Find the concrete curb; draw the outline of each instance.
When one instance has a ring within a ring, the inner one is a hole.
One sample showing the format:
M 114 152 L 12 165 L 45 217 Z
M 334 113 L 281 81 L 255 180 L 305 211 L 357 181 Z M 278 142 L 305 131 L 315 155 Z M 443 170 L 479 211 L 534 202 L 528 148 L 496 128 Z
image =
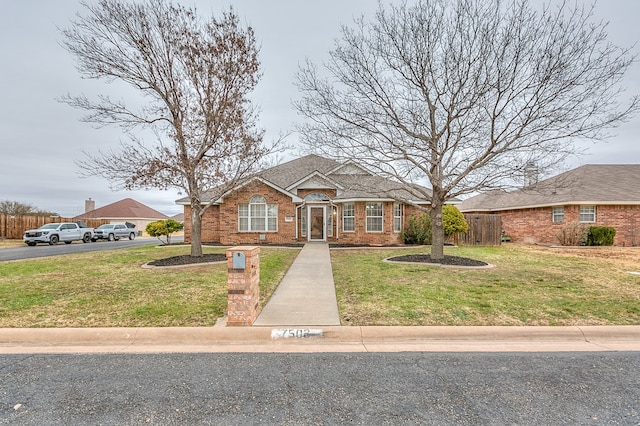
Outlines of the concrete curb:
M 316 327 L 322 330 L 321 337 L 293 338 L 271 338 L 273 329 L 293 329 L 304 330 L 299 327 L 255 327 L 218 327 L 116 328 L 70 328 L 48 329 L 28 328 L 0 329 L 0 353 L 142 353 L 193 352 L 393 352 L 416 351 L 441 352 L 527 352 L 588 351 L 640 351 L 640 326 L 566 326 L 548 327 L 508 326 L 504 327 L 484 326 L 460 327 L 453 326 L 413 327 L 376 326 L 370 327 L 346 327 L 340 326 Z

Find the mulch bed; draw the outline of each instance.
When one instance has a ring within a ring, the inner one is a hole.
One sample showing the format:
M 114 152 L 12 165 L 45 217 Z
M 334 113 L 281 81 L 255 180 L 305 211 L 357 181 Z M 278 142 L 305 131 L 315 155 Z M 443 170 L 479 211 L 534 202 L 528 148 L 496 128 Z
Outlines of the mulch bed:
M 390 261 L 404 262 L 425 263 L 439 264 L 453 266 L 467 266 L 472 267 L 487 266 L 488 264 L 484 262 L 472 259 L 462 257 L 445 255 L 443 260 L 432 260 L 430 254 L 412 254 L 408 255 L 397 256 L 387 259 Z
M 195 257 L 188 255 L 173 256 L 168 258 L 160 259 L 147 263 L 153 266 L 173 266 L 193 264 L 213 262 L 226 261 L 226 254 L 222 253 L 216 254 L 205 254 L 200 257 Z
M 454 266 L 470 266 L 475 267 L 489 265 L 484 262 L 462 257 L 445 255 L 442 261 L 432 260 L 429 254 L 412 254 L 408 255 L 397 256 L 387 259 L 390 261 L 440 264 Z M 193 257 L 189 255 L 183 255 L 170 257 L 156 260 L 148 263 L 149 265 L 156 266 L 173 266 L 225 261 L 227 255 L 221 252 L 216 254 L 205 254 L 200 257 Z

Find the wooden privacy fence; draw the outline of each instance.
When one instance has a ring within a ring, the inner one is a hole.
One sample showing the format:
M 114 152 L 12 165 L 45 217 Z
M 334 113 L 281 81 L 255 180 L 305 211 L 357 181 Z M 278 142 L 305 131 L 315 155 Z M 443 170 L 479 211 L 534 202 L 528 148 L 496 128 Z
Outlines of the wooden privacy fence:
M 71 222 L 75 222 L 75 220 L 68 218 L 31 215 L 15 215 L 0 214 L 0 239 L 22 239 L 25 231 L 29 229 L 34 229 L 48 223 Z M 82 221 L 86 223 L 88 227 L 96 228 L 101 225 L 110 222 L 109 220 L 99 219 L 83 219 Z
M 457 244 L 462 245 L 493 246 L 500 246 L 502 237 L 502 225 L 501 216 L 497 214 L 463 214 L 469 226 L 468 232 L 457 235 Z

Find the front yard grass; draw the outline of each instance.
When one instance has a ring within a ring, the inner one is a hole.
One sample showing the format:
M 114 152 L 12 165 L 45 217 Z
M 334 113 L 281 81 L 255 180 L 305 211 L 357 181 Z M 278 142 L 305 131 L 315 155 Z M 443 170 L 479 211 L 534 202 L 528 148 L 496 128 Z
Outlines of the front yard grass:
M 385 258 L 403 254 L 428 252 L 429 248 L 332 250 L 331 256 L 342 325 L 631 325 L 640 325 L 640 276 L 627 273 L 640 270 L 640 249 L 608 248 L 559 249 L 506 244 L 501 247 L 489 248 L 467 247 L 446 249 L 446 254 L 472 258 L 496 265 L 494 269 L 482 270 L 449 269 L 419 264 L 394 264 L 381 262 Z M 0 327 L 126 327 L 163 326 L 211 326 L 225 314 L 227 303 L 226 264 L 198 265 L 173 269 L 142 269 L 141 265 L 152 260 L 189 253 L 186 246 L 160 247 L 147 246 L 136 248 L 0 263 Z M 297 249 L 261 248 L 261 305 L 264 306 L 298 253 Z M 204 247 L 205 253 L 224 253 L 224 248 Z
M 446 254 L 473 258 L 494 264 L 496 268 L 485 270 L 456 270 L 418 264 L 407 265 L 383 263 L 383 259 L 401 254 L 428 252 L 428 248 L 409 250 L 332 250 L 332 262 L 342 324 L 364 325 L 571 325 L 640 324 L 640 276 L 627 273 L 640 268 L 640 249 L 604 248 L 559 249 L 507 244 L 493 248 L 447 248 Z
M 211 326 L 227 312 L 227 264 L 196 265 L 183 268 L 159 269 L 142 269 L 141 265 L 152 260 L 189 253 L 189 247 L 161 247 L 148 246 L 136 248 L 0 263 L 0 327 L 133 327 L 156 326 Z M 268 299 L 297 254 L 299 250 L 263 248 L 261 252 L 261 304 Z M 224 248 L 204 248 L 205 253 L 225 253 Z

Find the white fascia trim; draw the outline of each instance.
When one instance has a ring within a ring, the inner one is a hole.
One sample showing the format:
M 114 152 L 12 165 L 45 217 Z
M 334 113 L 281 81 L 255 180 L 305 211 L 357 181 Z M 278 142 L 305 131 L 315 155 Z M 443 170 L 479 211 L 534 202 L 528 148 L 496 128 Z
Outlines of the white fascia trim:
M 339 170 L 343 168 L 351 165 L 356 167 L 360 169 L 364 172 L 369 175 L 373 175 L 375 174 L 371 172 L 361 165 L 357 163 L 353 160 L 348 160 L 348 161 L 344 163 L 329 171 L 327 174 L 330 175 L 335 173 Z
M 493 212 L 528 209 L 554 207 L 560 207 L 576 205 L 583 206 L 592 206 L 615 205 L 640 205 L 640 201 L 598 201 L 567 201 L 563 202 L 560 202 L 544 204 L 538 204 L 519 206 L 510 206 L 495 208 L 489 208 L 485 207 L 481 208 L 470 208 L 461 212 L 469 211 L 478 212 L 480 211 Z
M 339 199 L 334 199 L 333 202 L 336 203 L 340 203 L 361 202 L 365 202 L 369 201 L 374 202 L 394 202 L 398 201 L 391 198 L 373 198 L 369 197 L 367 198 L 361 198 Z
M 214 202 L 214 204 L 220 204 L 224 203 L 224 198 L 236 191 L 242 188 L 255 181 L 258 181 L 288 196 L 292 198 L 292 202 L 302 202 L 302 199 L 296 195 L 260 177 L 254 177 L 224 193 L 219 199 Z
M 176 204 L 184 206 L 189 206 L 191 205 L 190 202 L 176 202 Z M 217 206 L 221 204 L 222 203 L 216 202 L 215 202 L 210 205 L 215 206 Z M 202 202 L 201 205 L 206 205 L 207 203 Z
M 391 198 L 375 198 L 367 197 L 365 198 L 357 198 L 341 199 L 337 198 L 332 201 L 335 203 L 339 203 L 362 202 L 370 201 L 375 202 L 395 202 L 407 204 L 428 205 L 432 204 L 428 201 L 424 200 L 416 201 L 412 200 L 404 201 Z
M 307 181 L 312 178 L 317 176 L 329 182 L 333 185 L 338 189 L 344 189 L 343 187 L 332 179 L 322 173 L 318 172 L 319 171 L 314 171 L 314 172 L 308 175 L 296 182 L 286 188 L 287 192 L 293 189 Z

